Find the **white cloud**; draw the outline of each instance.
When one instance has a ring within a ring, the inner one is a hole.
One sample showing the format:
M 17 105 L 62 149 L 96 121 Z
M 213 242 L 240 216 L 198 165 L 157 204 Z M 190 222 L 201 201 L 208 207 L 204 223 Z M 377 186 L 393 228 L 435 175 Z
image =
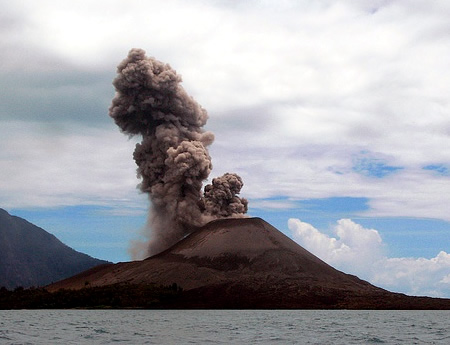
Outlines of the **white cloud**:
M 283 199 L 279 200 L 273 199 L 275 200 L 253 200 L 251 203 L 251 208 L 253 209 L 266 210 L 280 210 L 293 209 L 297 207 L 297 205 L 294 201 L 290 200 L 285 200 Z
M 291 218 L 288 222 L 289 229 L 291 230 L 294 240 L 316 255 L 323 260 L 332 265 L 344 270 L 348 273 L 362 275 L 367 273 L 367 267 L 379 260 L 383 257 L 383 250 L 381 237 L 377 231 L 372 229 L 365 229 L 360 225 L 355 223 L 349 219 L 340 219 L 334 230 L 338 238 L 330 237 L 315 228 L 310 224 Z
M 0 205 L 7 208 L 30 207 L 48 207 L 78 205 L 109 205 L 117 207 L 124 205 L 138 205 L 143 202 L 136 188 L 138 182 L 132 157 L 135 143 L 115 131 L 85 127 L 69 124 L 58 126 L 27 122 L 3 122 L 0 131 L 0 191 Z
M 450 254 L 442 251 L 435 257 L 430 259 L 422 258 L 387 258 L 384 253 L 384 245 L 378 231 L 373 229 L 367 229 L 349 219 L 341 219 L 333 229 L 338 238 L 331 237 L 315 228 L 310 224 L 303 222 L 298 219 L 291 218 L 287 224 L 295 241 L 332 266 L 347 273 L 356 275 L 363 279 L 367 280 L 373 284 L 387 289 L 391 291 L 406 293 L 412 295 L 418 295 L 450 297 Z
M 245 187 L 242 193 L 251 198 L 283 196 L 301 199 L 349 196 L 369 198 L 370 216 L 405 216 L 428 217 L 450 220 L 446 205 L 450 203 L 449 178 L 421 169 L 430 164 L 450 165 L 450 151 L 442 149 L 450 145 L 450 95 L 450 76 L 447 72 L 450 58 L 449 4 L 443 0 L 424 5 L 419 2 L 381 1 L 366 3 L 351 1 L 305 1 L 261 2 L 147 1 L 85 1 L 8 2 L 3 16 L 10 19 L 0 28 L 2 71 L 12 81 L 17 71 L 26 71 L 13 90 L 25 90 L 23 94 L 9 92 L 0 109 L 0 119 L 48 121 L 48 109 L 58 109 L 50 117 L 66 121 L 69 115 L 81 122 L 89 122 L 90 116 L 80 116 L 75 112 L 94 114 L 104 107 L 104 115 L 92 116 L 98 122 L 107 123 L 107 100 L 113 96 L 109 79 L 72 88 L 58 84 L 51 93 L 41 90 L 33 99 L 40 111 L 30 106 L 27 84 L 32 82 L 35 71 L 53 71 L 45 77 L 55 80 L 61 70 L 64 80 L 71 73 L 88 73 L 105 79 L 108 72 L 113 79 L 116 66 L 131 47 L 142 47 L 151 55 L 170 64 L 183 76 L 185 88 L 208 110 L 211 118 L 207 128 L 215 132 L 217 140 L 211 149 L 215 176 L 227 171 L 235 171 L 244 177 Z M 381 179 L 364 175 L 353 169 L 354 158 L 363 151 L 384 159 L 388 164 L 404 168 Z M 35 202 L 58 203 L 52 195 L 77 194 L 80 200 L 102 198 L 93 192 L 99 189 L 81 187 L 83 174 L 75 174 L 65 193 L 60 185 L 35 181 L 49 192 L 45 201 L 43 192 Z M 4 172 L 1 194 L 8 194 L 9 204 L 20 201 L 26 186 L 16 189 L 16 172 L 30 171 L 29 160 L 11 160 L 14 167 Z M 109 159 L 120 167 L 126 156 L 119 147 L 124 141 L 111 125 Z M 49 139 L 37 132 L 22 139 L 26 147 L 35 142 L 36 149 L 24 154 L 33 156 Z M 80 126 L 69 131 L 72 139 L 100 143 Z M 78 156 L 79 147 L 66 144 L 66 156 Z M 122 191 L 131 186 L 128 179 L 117 181 Z M 46 166 L 49 157 L 43 154 L 41 162 Z M 126 164 L 133 168 L 131 153 Z M 134 171 L 129 178 L 134 181 Z
M 413 295 L 421 295 L 450 297 L 450 282 L 447 280 L 450 273 L 450 254 L 442 251 L 435 257 L 430 259 L 422 258 L 386 258 L 384 261 L 377 263 L 371 278 L 374 285 L 382 285 L 388 288 L 396 288 L 400 287 L 408 289 L 406 292 Z

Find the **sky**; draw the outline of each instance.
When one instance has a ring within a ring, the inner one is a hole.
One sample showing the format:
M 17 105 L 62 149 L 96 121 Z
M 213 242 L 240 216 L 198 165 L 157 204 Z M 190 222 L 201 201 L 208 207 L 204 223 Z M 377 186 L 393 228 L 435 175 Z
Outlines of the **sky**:
M 115 262 L 130 260 L 129 243 L 139 239 L 146 224 L 149 201 L 139 191 L 132 151 L 140 138 L 122 135 L 107 113 L 115 91 L 112 85 L 117 67 L 131 48 L 143 48 L 148 55 L 171 65 L 182 76 L 184 89 L 208 111 L 209 119 L 205 129 L 215 133 L 215 141 L 209 148 L 213 164 L 212 178 L 227 172 L 236 172 L 245 180 L 241 195 L 249 200 L 249 215 L 263 218 L 298 243 L 334 267 L 389 290 L 416 295 L 450 297 L 450 93 L 450 2 L 443 0 L 428 2 L 414 0 L 334 1 L 328 0 L 194 1 L 105 1 L 0 0 L 0 207 L 47 230 L 72 248 L 90 255 Z

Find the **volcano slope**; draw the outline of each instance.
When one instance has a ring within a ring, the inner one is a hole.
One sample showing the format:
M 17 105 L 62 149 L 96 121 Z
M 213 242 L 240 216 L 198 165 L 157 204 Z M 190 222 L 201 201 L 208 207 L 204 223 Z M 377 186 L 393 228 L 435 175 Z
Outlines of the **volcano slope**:
M 163 307 L 176 308 L 337 308 L 360 309 L 450 309 L 450 299 L 441 299 L 425 297 L 413 297 L 390 292 L 372 285 L 354 276 L 343 273 L 331 267 L 303 248 L 272 226 L 260 218 L 241 218 L 237 219 L 224 219 L 213 221 L 198 229 L 181 241 L 162 253 L 144 260 L 99 266 L 75 276 L 46 287 L 50 291 L 61 289 L 81 289 L 87 285 L 91 287 L 118 284 L 152 284 L 168 286 L 176 284 L 184 290 L 181 296 Z

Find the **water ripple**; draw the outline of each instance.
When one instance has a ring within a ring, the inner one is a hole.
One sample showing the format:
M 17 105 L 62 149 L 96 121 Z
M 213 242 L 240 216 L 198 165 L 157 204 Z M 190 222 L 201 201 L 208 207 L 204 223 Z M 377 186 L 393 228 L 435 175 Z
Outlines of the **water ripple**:
M 163 343 L 178 344 L 235 344 L 239 343 L 276 344 L 386 344 L 450 344 L 450 335 L 447 328 L 450 317 L 450 311 L 358 311 L 336 310 L 252 310 L 230 310 L 226 311 L 204 310 L 42 310 L 36 311 L 22 310 L 18 311 L 0 311 L 0 344 L 49 344 L 59 343 L 67 345 L 76 344 L 108 344 L 112 343 L 129 344 L 159 344 Z

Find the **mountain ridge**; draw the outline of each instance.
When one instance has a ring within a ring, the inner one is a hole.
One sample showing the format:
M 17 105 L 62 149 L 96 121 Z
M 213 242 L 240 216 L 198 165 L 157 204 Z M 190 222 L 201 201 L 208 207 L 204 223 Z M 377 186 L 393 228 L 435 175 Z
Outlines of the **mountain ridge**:
M 93 258 L 86 254 L 78 252 L 61 242 L 58 238 L 23 218 L 11 215 L 5 210 L 0 208 L 0 285 L 9 289 L 21 286 L 25 288 L 33 286 L 37 287 L 46 285 L 74 275 L 99 264 L 108 263 L 106 261 Z

